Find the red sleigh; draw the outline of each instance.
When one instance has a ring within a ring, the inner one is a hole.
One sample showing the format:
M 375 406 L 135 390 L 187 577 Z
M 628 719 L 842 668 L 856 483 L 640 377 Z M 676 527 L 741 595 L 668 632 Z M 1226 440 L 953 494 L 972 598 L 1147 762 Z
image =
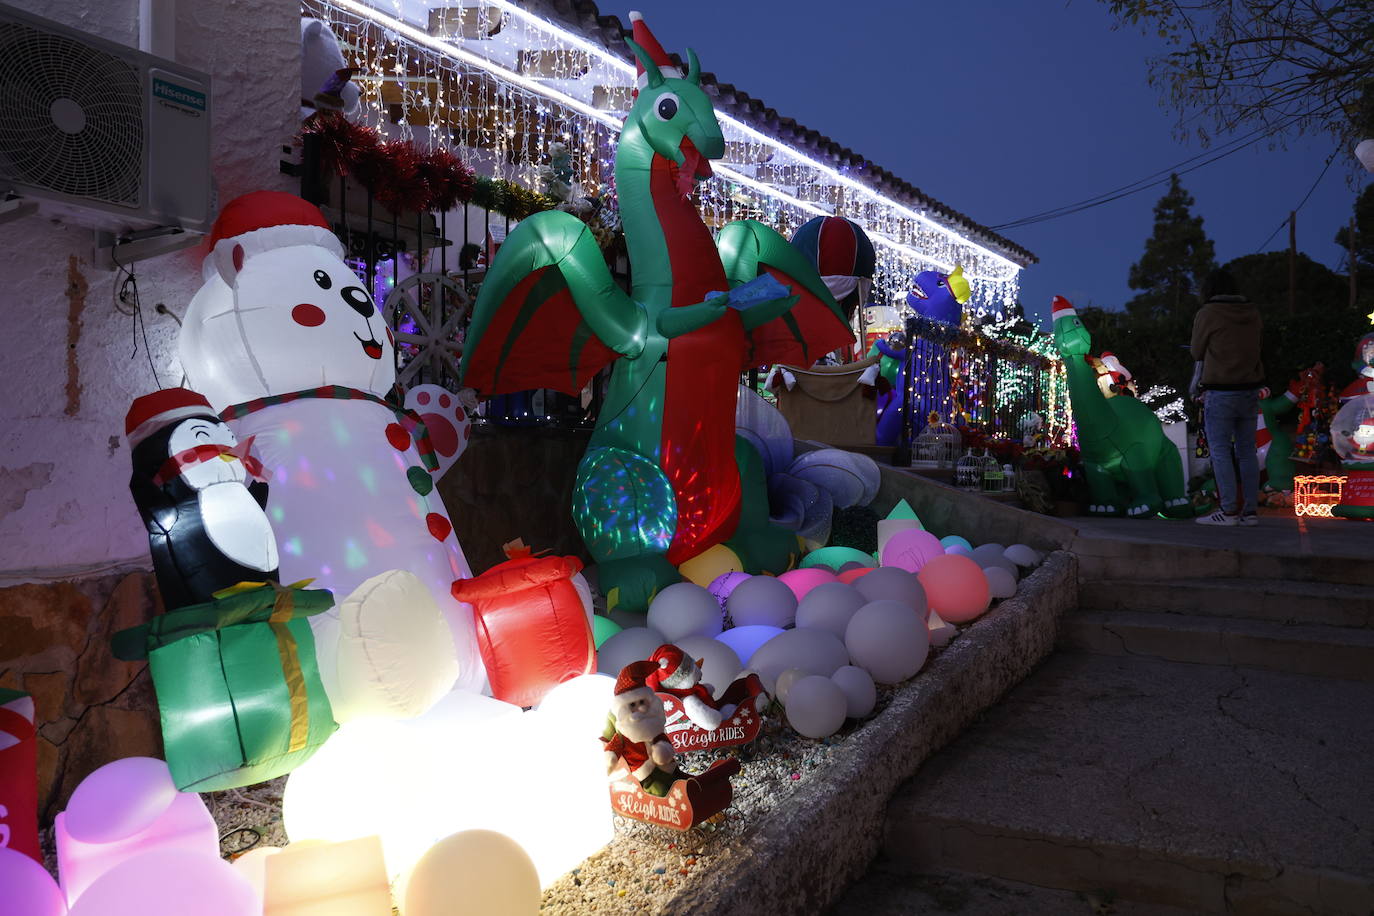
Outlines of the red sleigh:
M 639 782 L 627 769 L 622 759 L 610 773 L 610 793 L 613 810 L 622 816 L 673 829 L 686 830 L 699 824 L 728 807 L 732 798 L 732 788 L 728 778 L 739 772 L 741 765 L 736 758 L 714 762 L 704 773 L 694 776 L 685 775 L 673 782 L 665 796 L 656 796 L 644 791 Z
M 667 720 L 665 732 L 676 752 L 699 751 L 748 744 L 756 738 L 762 728 L 762 716 L 757 710 L 757 698 L 765 693 L 758 675 L 752 673 L 733 682 L 719 701 L 722 705 L 734 703 L 736 710 L 713 731 L 706 731 L 689 719 L 679 698 L 671 694 L 661 692 L 656 695 L 662 700 Z

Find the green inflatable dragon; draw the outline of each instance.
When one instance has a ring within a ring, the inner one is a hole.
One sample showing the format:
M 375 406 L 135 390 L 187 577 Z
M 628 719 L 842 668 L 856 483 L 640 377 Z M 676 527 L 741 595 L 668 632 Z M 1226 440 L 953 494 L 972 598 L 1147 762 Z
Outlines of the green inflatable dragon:
M 1090 514 L 1145 518 L 1160 512 L 1171 517 L 1192 516 L 1178 450 L 1164 433 L 1159 418 L 1136 398 L 1126 396 L 1106 397 L 1097 383 L 1097 373 L 1084 358 L 1091 351 L 1091 338 L 1069 301 L 1057 295 L 1053 300 L 1052 313 L 1055 342 L 1065 364 L 1079 446 L 1091 496 Z
M 574 520 L 597 566 L 600 586 L 612 607 L 642 611 L 659 589 L 679 579 L 676 566 L 724 542 L 749 571 L 782 572 L 795 561 L 800 546 L 794 533 L 770 524 L 761 460 L 751 445 L 735 439 L 735 414 L 740 372 L 775 361 L 804 365 L 853 340 L 842 312 L 809 262 L 778 233 L 754 220 L 729 223 L 714 240 L 689 196 L 696 182 L 713 174 L 709 161 L 724 155 L 724 140 L 693 51 L 685 74 L 673 64 L 636 13 L 631 14 L 640 79 L 637 98 L 624 123 L 615 156 L 616 187 L 631 266 L 632 288 L 628 295 L 617 286 L 590 229 L 570 214 L 552 211 L 532 215 L 510 234 L 491 265 L 475 305 L 462 363 L 464 383 L 487 395 L 539 387 L 578 393 L 601 368 L 614 361 L 608 392 L 587 452 L 579 465 L 573 501 Z

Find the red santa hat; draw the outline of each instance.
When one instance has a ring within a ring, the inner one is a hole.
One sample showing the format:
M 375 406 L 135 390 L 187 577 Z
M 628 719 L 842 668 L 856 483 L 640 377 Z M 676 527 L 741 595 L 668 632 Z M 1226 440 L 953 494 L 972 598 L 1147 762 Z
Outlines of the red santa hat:
M 653 62 L 658 65 L 660 73 L 666 78 L 682 79 L 684 75 L 681 69 L 677 67 L 645 23 L 642 14 L 635 9 L 629 12 L 633 41 L 646 51 Z M 648 79 L 643 65 L 636 55 L 636 93 L 647 85 Z
M 208 281 L 216 272 L 230 285 L 248 259 L 257 254 L 278 248 L 309 245 L 324 247 L 341 259 L 345 251 L 318 207 L 293 194 L 274 191 L 256 191 L 236 197 L 221 209 L 208 240 L 210 251 L 202 265 L 203 276 Z
M 125 418 L 126 437 L 131 449 L 157 431 L 173 423 L 192 416 L 216 416 L 216 412 L 204 396 L 186 388 L 177 387 L 157 391 L 137 398 L 132 404 Z
M 1057 295 L 1052 298 L 1052 321 L 1056 321 L 1063 317 L 1076 317 L 1076 311 L 1070 302 L 1066 298 Z
M 1121 382 L 1130 380 L 1132 377 L 1131 373 L 1122 365 L 1118 357 L 1110 351 L 1104 351 L 1101 356 L 1101 360 L 1103 363 L 1113 375 L 1116 381 Z
M 648 686 L 656 690 L 665 685 L 673 687 L 689 687 L 697 680 L 697 666 L 695 661 L 684 653 L 678 646 L 671 644 L 661 645 L 648 659 L 656 666 L 653 672 L 646 679 Z
M 656 672 L 658 665 L 654 662 L 645 660 L 632 662 L 621 670 L 617 679 L 614 690 L 614 695 L 619 696 L 632 691 L 648 687 L 647 678 Z

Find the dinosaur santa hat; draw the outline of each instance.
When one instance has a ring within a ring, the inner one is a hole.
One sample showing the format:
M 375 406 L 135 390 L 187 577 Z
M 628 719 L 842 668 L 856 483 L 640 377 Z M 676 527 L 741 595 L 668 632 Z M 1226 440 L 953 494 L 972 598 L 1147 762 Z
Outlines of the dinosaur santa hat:
M 1076 311 L 1071 303 L 1064 297 L 1057 295 L 1052 298 L 1052 321 L 1056 321 L 1061 318 L 1072 317 L 1076 317 Z
M 643 49 L 658 67 L 661 74 L 666 78 L 682 79 L 684 75 L 681 69 L 675 65 L 670 57 L 647 26 L 640 11 L 633 10 L 629 12 L 633 41 Z M 636 93 L 647 85 L 648 78 L 643 65 L 636 54 Z
M 262 190 L 241 195 L 224 206 L 217 217 L 208 240 L 209 251 L 202 264 L 203 278 L 208 281 L 216 272 L 230 285 L 248 258 L 278 248 L 311 245 L 323 247 L 342 259 L 345 251 L 318 207 L 296 195 L 284 192 Z

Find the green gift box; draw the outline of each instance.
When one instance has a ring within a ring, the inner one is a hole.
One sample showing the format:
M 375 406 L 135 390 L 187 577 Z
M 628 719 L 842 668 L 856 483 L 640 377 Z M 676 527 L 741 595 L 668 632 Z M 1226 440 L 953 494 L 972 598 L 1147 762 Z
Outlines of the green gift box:
M 214 791 L 257 783 L 282 775 L 309 758 L 337 727 L 319 675 L 309 618 L 334 606 L 331 592 L 269 583 L 242 583 L 215 594 L 210 602 L 175 610 L 140 626 L 117 633 L 111 642 L 115 656 L 125 660 L 147 659 L 158 698 L 166 761 L 179 791 Z

